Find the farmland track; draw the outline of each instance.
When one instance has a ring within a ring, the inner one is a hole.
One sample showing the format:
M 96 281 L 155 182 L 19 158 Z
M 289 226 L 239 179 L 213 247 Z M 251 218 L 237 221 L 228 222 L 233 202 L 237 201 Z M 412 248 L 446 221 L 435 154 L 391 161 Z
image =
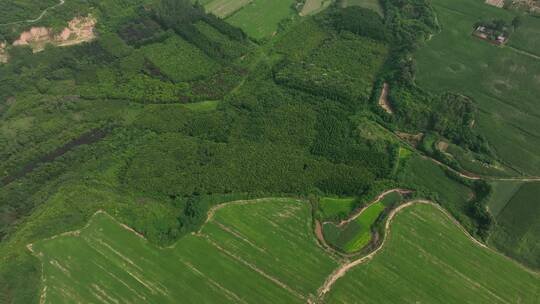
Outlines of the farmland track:
M 451 214 L 439 205 L 429 200 L 417 199 L 403 204 L 391 211 L 385 223 L 385 232 L 382 240 L 375 250 L 364 256 L 352 261 L 343 264 L 332 273 L 327 278 L 317 292 L 319 304 L 323 301 L 325 295 L 330 291 L 337 280 L 345 275 L 349 270 L 370 260 L 382 250 L 389 237 L 391 230 L 391 224 L 396 215 L 402 210 L 415 205 L 422 204 L 434 206 L 449 218 L 466 236 L 470 240 L 476 245 L 510 261 L 522 269 L 536 276 L 540 276 L 540 273 L 532 270 L 524 266 L 512 259 L 490 247 L 473 237 Z
M 472 180 L 502 181 L 514 181 L 531 182 L 540 181 L 540 176 L 522 176 L 504 177 L 488 176 L 476 175 L 472 173 L 468 172 L 462 172 L 455 169 L 430 156 L 427 155 L 405 140 L 401 138 L 393 131 L 389 129 L 383 125 L 379 124 L 382 128 L 391 133 L 396 140 L 403 144 L 417 153 L 423 158 L 431 161 L 439 166 L 444 168 L 452 172 L 465 179 Z
M 0 25 L 1 26 L 6 26 L 19 24 L 24 23 L 34 23 L 39 21 L 46 15 L 48 11 L 56 8 L 65 4 L 65 0 L 59 0 L 59 3 L 44 9 L 38 17 L 34 19 L 30 19 L 12 22 L 1 24 Z

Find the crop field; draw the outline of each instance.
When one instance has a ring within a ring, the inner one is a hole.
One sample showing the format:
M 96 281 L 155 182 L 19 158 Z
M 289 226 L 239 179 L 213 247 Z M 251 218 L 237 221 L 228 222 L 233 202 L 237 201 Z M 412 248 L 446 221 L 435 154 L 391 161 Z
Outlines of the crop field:
M 162 303 L 176 303 L 180 299 L 195 300 L 199 303 L 215 302 L 224 303 L 275 303 L 279 302 L 304 303 L 309 296 L 314 293 L 325 278 L 337 265 L 317 244 L 311 229 L 310 207 L 307 203 L 286 199 L 271 199 L 264 201 L 233 204 L 216 210 L 212 218 L 199 233 L 187 235 L 173 246 L 165 248 L 156 247 L 105 213 L 97 213 L 84 229 L 34 243 L 31 250 L 43 261 L 43 289 L 42 296 L 45 303 L 101 302 Z
M 498 254 L 474 244 L 450 219 L 439 210 L 429 205 L 416 205 L 405 209 L 395 216 L 388 239 L 381 251 L 371 260 L 354 268 L 337 281 L 327 296 L 327 303 L 489 303 L 537 303 L 540 290 L 540 278 L 526 271 L 513 262 Z
M 471 36 L 473 25 L 480 20 L 502 19 L 510 22 L 514 16 L 512 12 L 487 5 L 481 0 L 433 0 L 433 4 L 443 29 L 441 33 L 435 35 L 417 53 L 418 71 L 417 78 L 420 85 L 435 92 L 455 91 L 472 97 L 480 110 L 475 126 L 488 140 L 502 160 L 513 168 L 530 175 L 540 174 L 540 108 L 538 104 L 540 73 L 540 59 L 517 51 L 513 48 L 528 50 L 534 49 L 540 42 L 537 25 L 538 21 L 525 16 L 523 24 L 510 38 L 509 46 L 497 47 Z
M 301 16 L 306 16 L 315 14 L 323 10 L 330 5 L 334 1 L 330 0 L 306 0 L 302 9 L 300 13 Z
M 381 16 L 385 14 L 379 0 L 342 0 L 342 3 L 341 1 L 343 7 L 355 6 L 359 6 L 365 8 L 371 9 L 380 14 Z
M 355 252 L 361 249 L 369 243 L 371 239 L 371 227 L 386 207 L 381 200 L 366 208 L 358 217 L 349 223 L 342 227 L 338 227 L 335 223 L 324 223 L 323 228 L 323 232 L 327 241 L 331 244 L 347 253 Z
M 205 54 L 200 50 L 180 37 L 175 35 L 166 40 L 164 43 L 157 43 L 142 47 L 142 52 L 148 60 L 158 68 L 160 72 L 172 80 L 178 82 L 192 80 L 213 74 L 220 68 L 219 64 Z
M 258 40 L 271 36 L 277 31 L 279 22 L 297 13 L 292 8 L 295 2 L 294 0 L 253 0 L 252 2 L 225 20 L 228 21 L 227 22 L 242 29 L 251 37 Z
M 515 176 L 519 173 L 509 168 L 500 162 L 494 161 L 490 164 L 487 164 L 479 159 L 476 154 L 470 151 L 466 150 L 455 144 L 449 143 L 446 153 L 450 154 L 452 158 L 456 160 L 464 170 L 469 172 L 473 172 L 477 174 L 488 176 Z
M 229 16 L 235 12 L 241 9 L 245 6 L 249 4 L 252 0 L 216 0 L 208 2 L 204 6 L 206 11 L 211 13 L 221 18 L 225 18 Z
M 519 190 L 523 183 L 518 181 L 497 181 L 491 183 L 492 188 L 492 192 L 493 191 L 487 204 L 487 207 L 491 214 L 496 218 L 505 207 L 512 198 Z
M 508 200 L 505 206 L 497 215 L 495 228 L 489 240 L 494 246 L 512 257 L 536 269 L 540 269 L 540 183 L 536 182 L 522 184 Z
M 352 212 L 356 205 L 356 198 L 344 198 L 322 197 L 319 202 L 319 209 L 321 210 L 323 219 L 325 220 L 329 220 L 341 218 L 345 218 L 350 212 Z
M 462 222 L 468 219 L 462 215 L 467 209 L 466 203 L 469 201 L 473 194 L 472 189 L 448 176 L 442 168 L 431 161 L 423 158 L 415 154 L 407 161 L 406 166 L 400 174 L 399 178 L 402 182 L 410 184 L 412 186 L 419 186 L 423 189 L 438 195 L 438 201 Z

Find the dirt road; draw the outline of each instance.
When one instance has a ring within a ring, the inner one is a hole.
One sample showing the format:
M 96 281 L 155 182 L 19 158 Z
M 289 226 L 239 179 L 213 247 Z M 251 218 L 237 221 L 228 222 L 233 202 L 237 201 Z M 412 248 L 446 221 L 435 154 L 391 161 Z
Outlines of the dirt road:
M 65 4 L 65 0 L 60 0 L 59 3 L 56 4 L 50 7 L 44 9 L 38 17 L 34 19 L 30 19 L 12 22 L 8 23 L 0 24 L 0 26 L 6 26 L 19 24 L 24 23 L 33 23 L 37 22 L 43 18 L 47 13 L 48 11 L 56 8 Z

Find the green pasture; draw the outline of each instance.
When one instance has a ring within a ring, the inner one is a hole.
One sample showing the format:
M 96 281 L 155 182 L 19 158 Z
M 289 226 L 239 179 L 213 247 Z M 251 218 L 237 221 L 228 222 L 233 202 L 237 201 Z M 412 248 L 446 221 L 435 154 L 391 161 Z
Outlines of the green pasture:
M 520 185 L 516 192 L 513 188 L 514 194 L 511 196 L 507 194 L 507 202 L 503 209 L 496 216 L 496 224 L 490 237 L 489 242 L 504 253 L 533 268 L 540 270 L 540 182 L 531 182 Z M 509 193 L 510 191 L 505 189 Z
M 201 302 L 237 303 L 242 302 L 273 303 L 279 302 L 304 303 L 307 297 L 314 294 L 325 278 L 337 265 L 317 244 L 312 232 L 309 204 L 288 199 L 270 199 L 264 202 L 231 205 L 217 210 L 214 216 L 199 233 L 187 235 L 171 247 L 158 248 L 120 224 L 106 213 L 97 213 L 84 229 L 32 244 L 32 250 L 43 262 L 43 285 L 46 289 L 44 303 L 107 302 L 156 303 L 177 303 L 179 299 Z
M 467 95 L 473 98 L 480 110 L 475 126 L 487 139 L 503 162 L 518 170 L 527 174 L 540 174 L 540 109 L 536 102 L 540 93 L 540 59 L 518 52 L 514 48 L 530 50 L 540 43 L 540 36 L 537 29 L 538 21 L 523 15 L 524 24 L 511 35 L 509 45 L 504 47 L 496 47 L 471 35 L 474 24 L 481 20 L 503 19 L 510 22 L 515 15 L 509 11 L 486 5 L 483 0 L 434 0 L 432 2 L 443 29 L 417 51 L 416 55 L 418 68 L 417 79 L 421 86 L 436 92 L 452 91 Z
M 292 16 L 297 13 L 293 10 L 294 0 L 254 0 L 231 16 L 225 20 L 233 25 L 242 29 L 251 37 L 258 40 L 272 36 L 278 29 L 278 24 L 283 20 Z
M 219 103 L 219 101 L 204 101 L 200 102 L 184 104 L 184 106 L 193 111 L 203 112 L 216 110 L 217 107 Z
M 394 218 L 388 238 L 383 248 L 373 259 L 352 269 L 336 282 L 325 301 L 329 303 L 463 303 L 537 303 L 540 290 L 540 277 L 524 270 L 514 262 L 492 251 L 482 248 L 475 244 L 442 212 L 429 205 L 420 205 L 404 209 Z

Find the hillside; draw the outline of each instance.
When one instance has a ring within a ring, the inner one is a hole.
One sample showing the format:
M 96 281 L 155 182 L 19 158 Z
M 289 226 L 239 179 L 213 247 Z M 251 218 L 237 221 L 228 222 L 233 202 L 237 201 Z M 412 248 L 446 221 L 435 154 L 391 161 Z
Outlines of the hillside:
M 537 97 L 539 22 L 529 11 L 492 7 L 480 0 L 341 0 L 337 1 L 189 0 L 19 1 L 8 2 L 0 16 L 0 303 L 71 302 L 224 302 L 358 302 L 369 292 L 368 302 L 458 302 L 465 298 L 475 302 L 533 303 L 539 266 L 538 228 L 540 176 Z M 402 281 L 393 292 L 379 292 L 385 281 Z M 428 282 L 449 283 L 447 293 L 430 288 Z M 331 274 L 353 262 L 343 277 Z M 404 206 L 427 201 L 440 207 Z M 263 197 L 264 203 L 226 204 L 234 201 L 255 202 Z M 404 289 L 420 290 L 407 299 Z M 411 273 L 414 280 L 406 282 L 404 273 Z M 502 284 L 505 277 L 513 277 L 512 283 Z M 386 224 L 395 218 L 390 234 Z

